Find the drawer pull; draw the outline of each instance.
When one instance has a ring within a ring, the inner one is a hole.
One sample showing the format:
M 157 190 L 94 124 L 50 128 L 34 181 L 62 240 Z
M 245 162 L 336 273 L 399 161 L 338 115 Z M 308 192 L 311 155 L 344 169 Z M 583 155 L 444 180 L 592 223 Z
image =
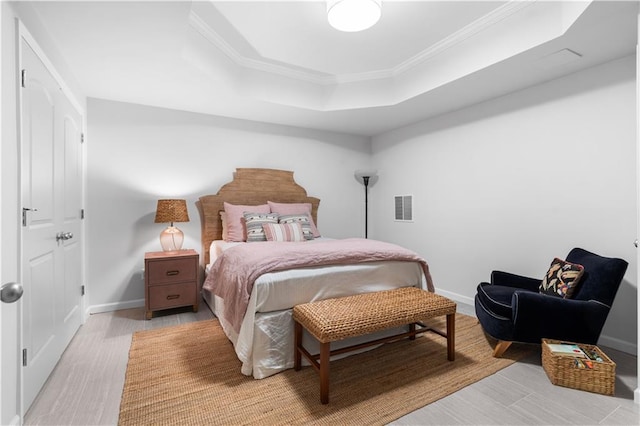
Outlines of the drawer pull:
M 176 294 L 172 295 L 167 295 L 166 299 L 169 300 L 174 300 L 180 298 L 180 295 L 179 294 Z
M 173 276 L 178 275 L 180 271 L 178 270 L 169 270 L 171 271 L 167 271 L 166 274 L 168 276 Z

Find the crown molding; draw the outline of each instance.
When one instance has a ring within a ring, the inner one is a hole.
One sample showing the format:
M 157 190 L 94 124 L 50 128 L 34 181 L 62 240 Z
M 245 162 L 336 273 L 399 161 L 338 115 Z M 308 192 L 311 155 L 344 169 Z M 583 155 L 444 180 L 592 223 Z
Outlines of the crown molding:
M 501 6 L 396 66 L 388 69 L 359 73 L 333 75 L 272 62 L 264 58 L 259 59 L 243 56 L 192 9 L 189 15 L 189 25 L 193 28 L 235 63 L 242 67 L 314 84 L 325 86 L 340 84 L 355 83 L 393 78 L 410 71 L 427 61 L 460 44 L 492 26 L 506 19 L 512 15 L 530 6 L 539 0 L 512 0 Z
M 512 0 L 503 5 L 448 36 L 404 62 L 393 68 L 392 71 L 393 76 L 397 76 L 414 68 L 424 62 L 469 39 L 477 34 L 502 21 L 538 1 L 539 0 Z
M 317 72 L 300 70 L 290 66 L 282 65 L 262 60 L 247 57 L 242 55 L 219 34 L 208 25 L 197 13 L 192 10 L 189 15 L 189 25 L 193 28 L 236 64 L 242 67 L 259 71 L 280 75 L 284 77 L 290 78 L 320 85 L 327 85 L 335 82 L 333 76 Z

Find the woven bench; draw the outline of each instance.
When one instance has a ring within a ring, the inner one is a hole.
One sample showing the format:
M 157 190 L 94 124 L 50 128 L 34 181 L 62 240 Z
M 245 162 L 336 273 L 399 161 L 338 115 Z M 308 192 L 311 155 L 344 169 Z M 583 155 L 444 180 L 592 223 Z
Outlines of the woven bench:
M 320 399 L 323 404 L 329 403 L 329 360 L 331 356 L 340 354 L 370 346 L 402 339 L 407 337 L 413 340 L 417 334 L 430 331 L 447 338 L 447 359 L 452 362 L 455 358 L 455 349 L 454 338 L 456 303 L 444 297 L 412 286 L 396 289 L 323 300 L 294 306 L 293 317 L 295 325 L 294 343 L 295 349 L 294 368 L 297 372 L 301 367 L 301 359 L 303 355 L 320 374 Z M 409 324 L 409 331 L 392 336 L 332 351 L 330 347 L 331 342 L 368 334 Z M 320 353 L 312 356 L 302 345 L 303 327 L 320 342 Z M 422 321 L 446 315 L 446 332 L 427 327 Z

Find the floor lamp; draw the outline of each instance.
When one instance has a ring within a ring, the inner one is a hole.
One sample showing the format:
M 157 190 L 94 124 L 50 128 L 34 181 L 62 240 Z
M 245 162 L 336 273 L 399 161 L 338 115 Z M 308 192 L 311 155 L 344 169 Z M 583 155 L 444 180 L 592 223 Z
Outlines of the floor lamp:
M 356 171 L 354 175 L 358 181 L 364 185 L 365 193 L 365 238 L 368 238 L 368 187 L 374 183 L 377 179 L 377 171 Z

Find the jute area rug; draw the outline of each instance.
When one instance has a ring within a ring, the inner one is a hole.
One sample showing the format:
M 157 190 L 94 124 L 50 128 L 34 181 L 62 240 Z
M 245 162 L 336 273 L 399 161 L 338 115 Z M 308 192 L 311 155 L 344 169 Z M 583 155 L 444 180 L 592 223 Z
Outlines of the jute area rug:
M 200 425 L 273 424 L 386 424 L 502 369 L 529 353 L 530 347 L 513 344 L 503 359 L 492 358 L 492 346 L 474 317 L 456 314 L 456 359 L 452 362 L 446 360 L 446 339 L 433 333 L 425 333 L 413 341 L 405 340 L 383 346 L 368 352 L 331 362 L 330 404 L 322 405 L 319 399 L 319 376 L 312 367 L 304 367 L 299 373 L 291 369 L 262 380 L 256 380 L 241 374 L 239 361 L 216 319 L 159 329 L 138 332 L 133 335 L 120 409 L 119 425 L 176 424 Z M 446 329 L 443 318 L 430 321 L 435 326 Z

